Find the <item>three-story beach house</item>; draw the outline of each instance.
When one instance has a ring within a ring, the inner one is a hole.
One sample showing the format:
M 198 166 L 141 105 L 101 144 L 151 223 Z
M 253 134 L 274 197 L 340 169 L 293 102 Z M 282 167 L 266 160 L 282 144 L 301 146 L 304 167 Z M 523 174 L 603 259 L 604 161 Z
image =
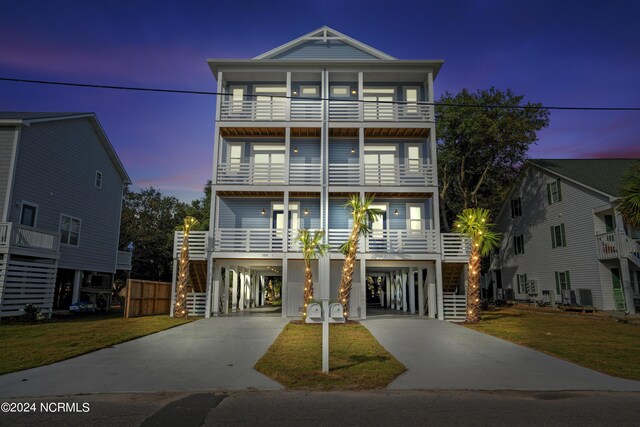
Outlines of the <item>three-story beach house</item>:
M 353 317 L 365 318 L 369 309 L 390 309 L 445 319 L 464 316 L 463 287 L 463 265 L 467 260 L 468 246 L 457 234 L 440 234 L 434 113 L 434 81 L 444 61 L 438 60 L 399 60 L 325 26 L 252 59 L 210 59 L 208 63 L 217 82 L 216 113 L 211 218 L 208 232 L 191 233 L 191 248 L 193 292 L 188 300 L 192 311 L 210 316 L 264 305 L 267 281 L 278 276 L 282 282 L 282 316 L 300 316 L 303 307 L 304 263 L 296 237 L 299 229 L 326 230 L 325 241 L 331 247 L 328 256 L 312 262 L 315 296 L 336 299 L 344 256 L 337 251 L 351 233 L 351 214 L 343 205 L 351 194 L 375 195 L 375 206 L 383 213 L 371 226 L 372 234 L 361 240 L 354 274 L 350 312 Z M 178 256 L 182 234 L 177 232 L 175 249 Z
M 21 315 L 27 303 L 38 305 L 44 314 L 50 314 L 53 309 L 69 309 L 70 304 L 82 298 L 107 305 L 110 297 L 112 277 L 116 270 L 131 270 L 131 252 L 118 251 L 118 246 L 123 190 L 130 179 L 97 119 L 93 113 L 32 113 L 0 112 L 0 317 Z

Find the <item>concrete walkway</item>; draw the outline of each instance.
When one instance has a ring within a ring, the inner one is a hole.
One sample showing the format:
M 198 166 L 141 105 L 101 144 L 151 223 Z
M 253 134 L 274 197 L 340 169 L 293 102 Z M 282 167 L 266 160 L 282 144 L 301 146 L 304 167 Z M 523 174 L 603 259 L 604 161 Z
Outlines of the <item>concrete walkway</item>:
M 407 367 L 407 371 L 390 384 L 389 389 L 499 390 L 592 390 L 615 391 L 640 391 L 640 382 L 611 377 L 544 354 L 452 323 L 417 317 L 373 317 L 362 322 L 383 346 Z
M 0 376 L 0 396 L 4 397 L 61 395 L 66 394 L 136 392 L 263 389 L 272 390 L 282 388 L 280 384 L 255 371 L 253 367 L 279 334 L 288 320 L 271 316 L 248 316 L 244 317 L 225 317 L 204 319 L 71 359 L 50 365 Z

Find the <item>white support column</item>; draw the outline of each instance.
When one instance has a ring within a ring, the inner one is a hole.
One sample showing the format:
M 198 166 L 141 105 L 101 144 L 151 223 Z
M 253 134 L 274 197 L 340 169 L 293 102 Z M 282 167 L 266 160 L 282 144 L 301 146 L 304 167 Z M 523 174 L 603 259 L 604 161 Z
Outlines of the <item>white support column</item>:
M 419 266 L 417 274 L 418 278 L 418 302 L 419 300 L 418 309 L 418 313 L 421 317 L 425 315 L 425 311 L 424 309 L 426 301 L 426 297 L 424 285 L 423 268 Z
M 176 284 L 178 263 L 177 259 L 173 258 L 172 275 L 172 285 L 171 289 L 170 312 L 170 317 L 174 317 L 174 306 L 175 302 Z M 175 243 L 174 246 L 175 248 Z
M 624 220 L 620 212 L 616 208 L 615 213 L 615 219 L 617 231 L 617 243 L 619 246 L 618 254 L 620 263 L 620 269 L 622 285 L 626 308 L 629 314 L 636 314 L 636 312 L 633 297 L 634 291 L 631 286 L 631 281 L 628 258 L 627 257 L 629 253 L 629 249 L 626 244 L 626 232 L 624 229 Z
M 230 269 L 228 265 L 225 268 L 224 288 L 223 301 L 223 305 L 222 312 L 226 314 L 228 314 L 229 310 L 229 295 L 230 273 Z
M 366 261 L 363 255 L 360 260 L 360 272 L 361 294 L 360 292 L 361 297 L 360 301 L 361 301 L 360 315 L 361 319 L 366 319 L 366 294 L 367 290 L 366 271 Z
M 364 85 L 363 80 L 363 72 L 358 72 L 358 100 L 361 101 L 363 100 L 363 89 Z M 363 120 L 364 114 L 363 109 L 364 111 L 364 104 L 361 102 L 359 102 L 359 121 L 362 122 Z M 361 157 L 362 156 L 362 152 L 360 152 Z
M 402 294 L 403 302 L 402 300 L 403 310 L 405 312 L 409 311 L 408 310 L 408 293 L 407 284 L 408 278 L 408 274 L 403 268 L 403 270 L 400 277 L 401 277 Z
M 285 175 L 285 185 L 289 185 L 290 175 L 290 168 L 289 170 L 290 160 L 291 132 L 291 128 L 286 126 L 285 131 L 285 168 L 286 166 Z
M 244 309 L 244 282 L 245 276 L 244 267 L 238 267 L 238 273 L 239 279 L 238 277 L 239 287 L 238 310 L 241 311 L 245 310 Z
M 442 266 L 441 262 L 439 259 L 435 261 L 436 281 L 437 303 L 438 319 L 444 320 L 444 308 L 443 289 Z
M 359 160 L 359 167 L 360 171 L 359 176 L 359 184 L 364 187 L 365 183 L 365 168 L 364 151 L 365 141 L 364 128 L 360 126 L 359 131 L 359 148 L 358 152 Z
M 205 317 L 210 317 L 212 310 L 216 316 L 218 311 L 217 302 L 217 298 L 219 297 L 218 290 L 213 288 L 216 288 L 220 280 L 216 281 L 217 277 L 215 277 L 214 266 L 213 268 L 214 263 L 212 259 L 208 256 L 207 261 L 206 299 L 205 310 Z M 216 269 L 219 269 L 220 267 L 216 265 Z
M 286 94 L 287 98 L 286 100 L 287 106 L 286 111 L 286 115 L 285 119 L 287 122 L 290 121 L 291 113 L 291 98 L 290 98 L 292 93 L 291 76 L 291 72 L 286 72 Z M 286 164 L 288 165 L 288 161 Z
M 281 308 L 282 306 L 281 314 L 283 318 L 287 318 L 287 300 L 288 294 L 287 290 L 288 286 L 288 262 L 286 258 L 282 260 L 282 280 L 281 293 L 282 303 Z
M 438 261 L 430 263 L 427 267 L 427 275 L 426 279 L 427 285 L 427 292 L 428 314 L 430 318 L 435 318 L 438 310 L 437 297 L 437 285 L 435 265 Z
M 289 191 L 285 189 L 284 193 L 284 197 L 283 206 L 284 210 L 283 215 L 283 224 L 282 237 L 283 243 L 282 252 L 286 253 L 288 252 L 289 230 Z M 300 212 L 297 214 L 300 215 Z
M 233 269 L 232 293 L 232 312 L 236 312 L 237 311 L 238 291 L 239 273 L 239 269 L 236 265 Z
M 73 287 L 72 299 L 71 304 L 76 303 L 79 301 L 81 283 L 82 275 L 82 270 L 75 270 L 74 272 Z
M 260 306 L 261 306 L 265 305 L 266 301 L 266 291 L 265 280 L 264 275 L 260 275 L 259 279 L 260 281 L 260 293 L 261 297 L 260 302 Z
M 415 272 L 413 269 L 409 269 L 408 277 L 409 297 L 409 310 L 411 314 L 415 314 Z
M 386 293 L 386 308 L 392 308 L 391 305 L 391 299 L 393 291 L 392 275 L 391 273 L 387 273 L 385 277 Z

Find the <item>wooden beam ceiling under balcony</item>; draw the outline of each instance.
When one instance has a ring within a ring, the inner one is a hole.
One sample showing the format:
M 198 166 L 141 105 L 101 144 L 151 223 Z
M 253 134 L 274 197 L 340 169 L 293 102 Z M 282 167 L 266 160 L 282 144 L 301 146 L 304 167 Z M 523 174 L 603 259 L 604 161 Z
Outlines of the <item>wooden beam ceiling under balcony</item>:
M 220 135 L 225 138 L 244 137 L 285 137 L 285 128 L 275 127 L 220 127 Z
M 306 128 L 291 128 L 291 137 L 310 137 L 319 138 L 321 135 L 321 128 L 308 128 L 304 127 Z
M 391 199 L 422 198 L 432 198 L 432 193 L 416 192 L 391 192 L 387 193 L 383 191 L 373 193 L 366 193 L 366 197 L 372 195 L 379 199 Z M 329 197 L 343 198 L 347 198 L 354 194 L 359 194 L 359 192 L 329 192 Z
M 255 190 L 255 188 L 247 187 L 247 190 L 232 190 L 218 191 L 216 194 L 219 196 L 241 196 L 246 197 L 250 196 L 257 197 L 273 197 L 284 198 L 284 192 L 265 191 Z

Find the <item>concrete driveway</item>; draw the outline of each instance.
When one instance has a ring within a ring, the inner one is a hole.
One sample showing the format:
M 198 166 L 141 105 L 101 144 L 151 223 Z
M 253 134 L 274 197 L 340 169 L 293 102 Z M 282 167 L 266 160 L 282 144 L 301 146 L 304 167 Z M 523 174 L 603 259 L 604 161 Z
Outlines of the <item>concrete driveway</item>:
M 407 371 L 390 384 L 389 389 L 437 389 L 460 390 L 574 390 L 635 391 L 640 391 L 640 382 L 615 378 L 479 332 L 452 323 L 417 317 L 372 317 L 362 322 L 383 346 L 407 367 Z
M 204 319 L 71 359 L 50 365 L 0 376 L 0 396 L 7 397 L 30 396 L 44 396 L 87 393 L 223 390 L 261 389 L 266 390 L 281 389 L 281 385 L 254 370 L 253 366 L 269 347 L 288 321 L 279 317 L 257 316 L 206 318 Z

